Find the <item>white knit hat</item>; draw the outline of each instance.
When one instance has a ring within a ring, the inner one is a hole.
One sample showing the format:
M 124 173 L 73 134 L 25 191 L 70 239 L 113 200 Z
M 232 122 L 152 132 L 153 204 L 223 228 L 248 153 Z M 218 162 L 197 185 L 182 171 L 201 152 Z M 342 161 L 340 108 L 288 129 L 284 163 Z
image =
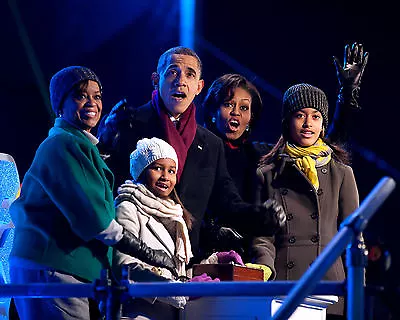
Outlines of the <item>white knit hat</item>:
M 153 137 L 152 139 L 145 138 L 138 141 L 136 149 L 131 153 L 130 158 L 130 172 L 132 177 L 134 181 L 137 181 L 139 177 L 146 167 L 156 160 L 161 159 L 168 158 L 174 160 L 176 165 L 176 170 L 178 170 L 178 160 L 177 155 L 173 147 L 163 140 L 158 138 Z

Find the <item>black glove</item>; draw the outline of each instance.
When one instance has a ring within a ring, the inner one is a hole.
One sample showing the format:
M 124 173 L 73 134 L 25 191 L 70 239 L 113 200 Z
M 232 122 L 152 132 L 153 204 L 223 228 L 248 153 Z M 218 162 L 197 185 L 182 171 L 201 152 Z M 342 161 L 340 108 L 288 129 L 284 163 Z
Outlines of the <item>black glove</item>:
M 125 120 L 131 118 L 131 112 L 129 112 L 126 99 L 122 99 L 113 107 L 109 114 L 104 116 L 101 121 L 98 128 L 97 135 L 100 141 L 99 147 L 103 153 L 107 153 L 117 147 L 119 141 L 120 135 L 121 125 L 124 121 L 128 123 L 130 122 Z
M 269 236 L 273 235 L 277 232 L 285 225 L 286 219 L 286 215 L 283 208 L 276 200 L 269 199 L 260 206 L 258 215 L 258 219 L 256 219 L 254 226 L 254 231 L 256 236 L 258 235 Z
M 236 251 L 239 255 L 244 255 L 245 253 L 244 247 L 245 247 L 244 237 L 240 234 L 234 229 L 229 227 L 220 227 L 217 233 L 217 243 L 216 248 L 215 246 L 216 251 L 228 251 L 232 250 Z
M 122 265 L 122 279 L 127 280 L 129 280 L 137 282 L 165 282 L 169 280 L 169 279 L 163 277 L 150 270 L 145 268 L 139 264 L 137 263 L 131 263 L 126 265 Z
M 243 239 L 243 236 L 239 234 L 236 230 L 228 227 L 220 227 L 217 234 L 217 240 L 222 241 L 238 241 Z
M 159 250 L 153 249 L 147 246 L 143 241 L 139 239 L 133 234 L 129 230 L 124 229 L 123 236 L 121 240 L 113 246 L 116 249 L 123 253 L 137 258 L 148 264 L 158 267 L 166 268 L 176 277 L 178 276 L 175 264 L 173 258 L 167 255 L 163 250 Z
M 124 119 L 126 111 L 127 103 L 127 99 L 123 99 L 118 102 L 118 103 L 114 105 L 110 112 L 107 116 L 105 120 L 105 125 L 114 128 L 117 126 L 117 123 Z
M 344 68 L 337 57 L 333 57 L 334 64 L 336 68 L 338 81 L 340 86 L 338 98 L 339 102 L 343 104 L 348 105 L 356 109 L 360 109 L 359 102 L 359 93 L 361 81 L 366 65 L 367 65 L 369 53 L 364 51 L 362 44 L 354 43 L 350 48 L 350 44 L 345 46 L 344 59 Z

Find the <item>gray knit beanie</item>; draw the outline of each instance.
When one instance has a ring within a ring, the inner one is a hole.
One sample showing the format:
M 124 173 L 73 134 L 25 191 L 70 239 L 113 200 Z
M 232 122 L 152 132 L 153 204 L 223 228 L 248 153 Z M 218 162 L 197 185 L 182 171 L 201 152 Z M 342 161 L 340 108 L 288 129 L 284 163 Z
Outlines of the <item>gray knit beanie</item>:
M 50 92 L 50 97 L 52 108 L 55 114 L 58 115 L 61 106 L 61 102 L 65 99 L 66 96 L 75 85 L 82 81 L 91 80 L 97 82 L 100 88 L 100 91 L 102 91 L 102 87 L 99 79 L 93 71 L 88 68 L 80 66 L 69 66 L 57 72 L 51 79 L 49 88 Z
M 130 172 L 132 177 L 134 181 L 137 181 L 144 169 L 148 166 L 153 162 L 159 159 L 169 158 L 175 161 L 176 167 L 176 172 L 178 169 L 178 160 L 177 155 L 174 148 L 162 139 L 156 138 L 154 137 L 150 139 L 146 138 L 141 139 L 137 143 L 137 148 L 131 153 L 130 158 Z
M 328 103 L 327 98 L 324 92 L 320 89 L 309 84 L 302 83 L 294 85 L 287 89 L 284 95 L 283 100 L 282 119 L 285 120 L 294 112 L 299 110 L 303 108 L 313 108 L 321 112 L 323 119 L 323 124 L 326 129 L 328 125 Z

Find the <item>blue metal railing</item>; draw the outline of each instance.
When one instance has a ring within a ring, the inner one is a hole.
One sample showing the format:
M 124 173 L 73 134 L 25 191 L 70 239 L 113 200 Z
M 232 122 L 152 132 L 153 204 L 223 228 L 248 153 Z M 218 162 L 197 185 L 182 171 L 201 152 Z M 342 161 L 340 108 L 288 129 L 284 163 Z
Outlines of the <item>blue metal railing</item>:
M 22 285 L 10 284 L 0 285 L 0 297 L 32 297 L 36 298 L 57 297 L 91 297 L 104 302 L 106 306 L 106 320 L 118 320 L 122 296 L 140 297 L 191 296 L 277 296 L 288 295 L 283 304 L 274 315 L 273 320 L 288 319 L 305 297 L 311 294 L 330 294 L 342 296 L 345 291 L 346 282 L 320 281 L 324 274 L 342 253 L 347 245 L 351 242 L 347 252 L 347 262 L 348 272 L 347 283 L 348 305 L 348 318 L 353 320 L 364 319 L 364 292 L 365 248 L 360 234 L 365 228 L 369 220 L 394 189 L 395 183 L 393 179 L 384 177 L 376 186 L 355 212 L 342 223 L 340 230 L 299 281 L 285 281 L 263 282 L 254 281 L 248 282 L 192 283 L 130 283 L 123 281 L 117 285 L 112 283 L 106 270 L 102 274 L 100 279 L 91 284 L 42 284 L 38 283 Z

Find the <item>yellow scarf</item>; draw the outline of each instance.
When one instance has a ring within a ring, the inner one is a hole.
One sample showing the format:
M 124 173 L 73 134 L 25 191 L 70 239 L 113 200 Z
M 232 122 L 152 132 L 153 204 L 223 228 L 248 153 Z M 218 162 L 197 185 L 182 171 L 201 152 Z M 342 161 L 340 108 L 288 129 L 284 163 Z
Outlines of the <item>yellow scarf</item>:
M 308 178 L 317 191 L 319 187 L 319 182 L 316 168 L 326 164 L 331 160 L 332 149 L 327 145 L 319 138 L 314 145 L 307 147 L 302 147 L 287 143 L 286 144 L 284 151 L 286 153 L 294 160 L 296 165 Z

